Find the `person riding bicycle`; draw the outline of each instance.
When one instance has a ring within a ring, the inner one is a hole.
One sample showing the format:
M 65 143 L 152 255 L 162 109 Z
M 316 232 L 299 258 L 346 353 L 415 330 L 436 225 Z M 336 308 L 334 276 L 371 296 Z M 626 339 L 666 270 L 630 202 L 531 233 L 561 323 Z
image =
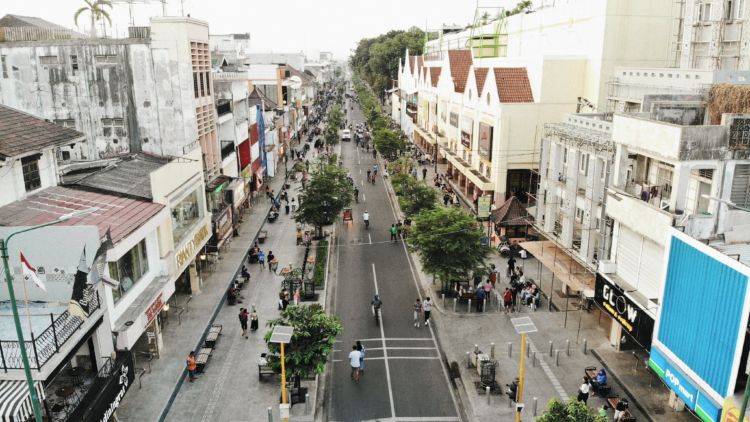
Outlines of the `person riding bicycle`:
M 368 169 L 367 172 L 367 180 L 370 181 L 371 179 L 371 170 Z
M 382 302 L 378 294 L 375 294 L 374 297 L 371 302 L 371 305 L 374 311 L 379 311 L 382 305 Z
M 366 228 L 369 228 L 369 220 L 370 216 L 368 211 L 366 210 L 363 215 L 363 220 L 365 224 Z
M 372 171 L 375 176 L 377 176 L 378 168 L 377 164 L 374 164 L 372 168 Z
M 358 196 L 359 192 L 358 188 L 355 187 L 353 192 L 354 196 L 355 202 L 358 203 Z

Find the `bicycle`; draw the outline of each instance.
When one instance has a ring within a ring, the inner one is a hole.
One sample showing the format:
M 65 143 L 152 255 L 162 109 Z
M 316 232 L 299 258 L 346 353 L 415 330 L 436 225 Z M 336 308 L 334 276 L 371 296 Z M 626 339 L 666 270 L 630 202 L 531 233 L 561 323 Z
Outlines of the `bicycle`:
M 374 316 L 375 326 L 378 327 L 380 326 L 380 306 L 377 306 L 377 307 L 373 305 L 372 307 Z

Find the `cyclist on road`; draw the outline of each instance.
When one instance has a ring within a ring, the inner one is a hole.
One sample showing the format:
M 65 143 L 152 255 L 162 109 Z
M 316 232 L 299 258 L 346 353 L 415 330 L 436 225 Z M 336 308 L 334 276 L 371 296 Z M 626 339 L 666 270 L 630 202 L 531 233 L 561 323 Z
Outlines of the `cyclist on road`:
M 354 196 L 355 202 L 358 203 L 358 196 L 359 192 L 358 188 L 355 187 L 353 192 Z
M 367 210 L 366 210 L 363 215 L 363 218 L 366 228 L 369 229 L 369 220 L 370 216 Z

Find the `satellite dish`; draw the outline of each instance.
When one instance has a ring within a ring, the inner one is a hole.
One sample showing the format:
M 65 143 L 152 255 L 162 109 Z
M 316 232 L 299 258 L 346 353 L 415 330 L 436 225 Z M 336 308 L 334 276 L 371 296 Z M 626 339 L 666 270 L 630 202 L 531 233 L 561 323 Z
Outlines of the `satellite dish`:
M 289 78 L 290 86 L 293 89 L 298 89 L 302 86 L 302 82 L 300 77 L 296 75 L 294 75 Z

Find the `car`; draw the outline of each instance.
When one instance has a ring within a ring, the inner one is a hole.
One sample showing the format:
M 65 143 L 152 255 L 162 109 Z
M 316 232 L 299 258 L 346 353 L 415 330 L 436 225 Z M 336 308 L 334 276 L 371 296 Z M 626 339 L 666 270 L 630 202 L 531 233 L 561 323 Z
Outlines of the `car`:
M 342 131 L 342 140 L 345 141 L 351 141 L 351 131 L 348 129 L 346 129 Z

